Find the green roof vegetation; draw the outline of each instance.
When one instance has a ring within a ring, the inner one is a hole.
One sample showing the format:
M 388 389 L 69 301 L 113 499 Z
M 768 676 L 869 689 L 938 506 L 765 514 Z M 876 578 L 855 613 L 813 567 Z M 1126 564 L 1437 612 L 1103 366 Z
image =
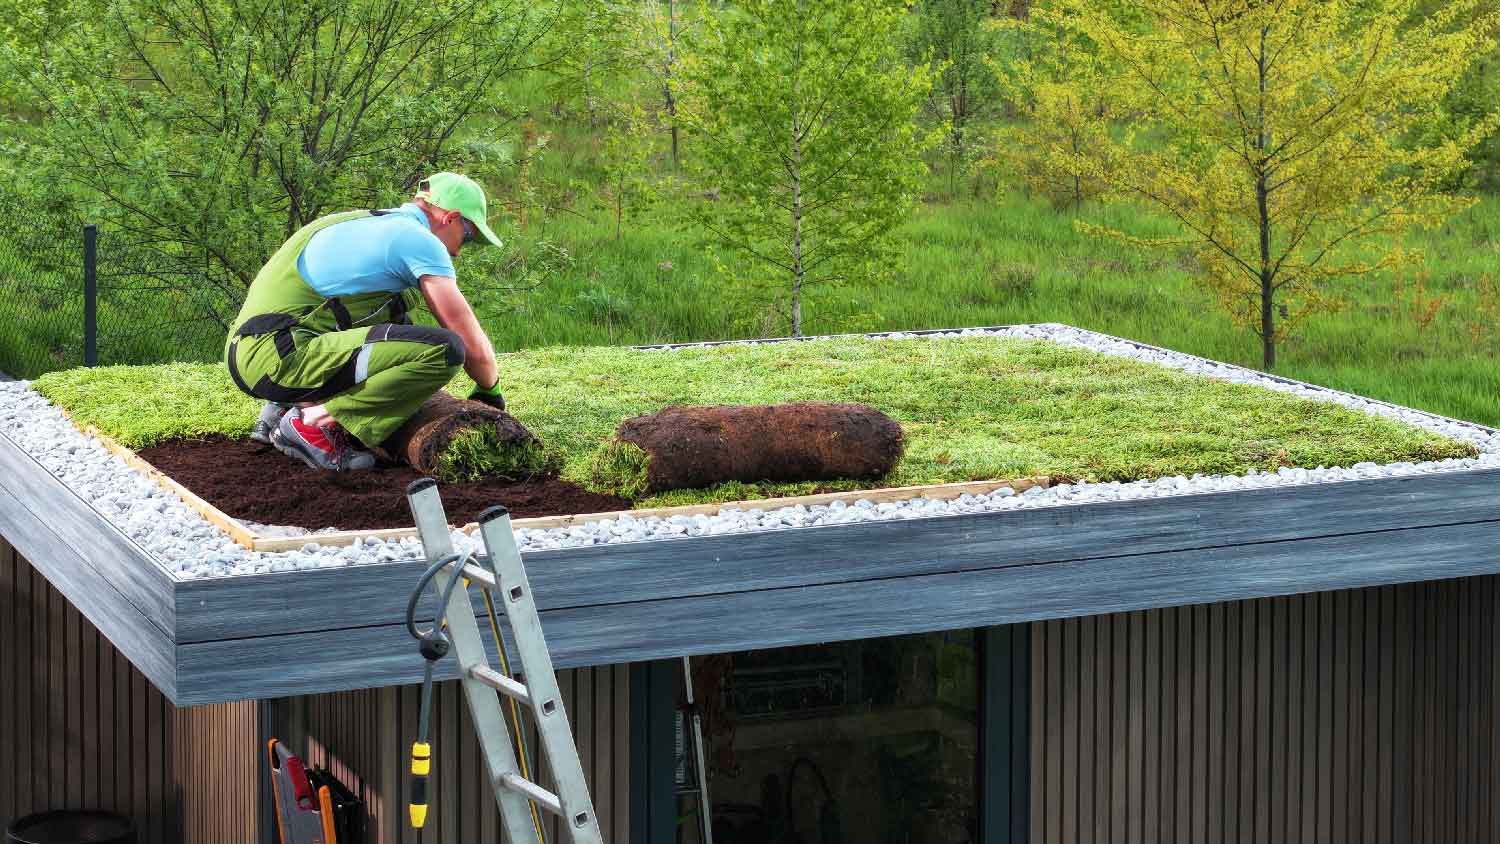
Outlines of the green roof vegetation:
M 546 347 L 501 357 L 502 383 L 510 410 L 543 441 L 563 477 L 594 488 L 618 488 L 643 474 L 638 457 L 610 447 L 611 434 L 622 420 L 672 405 L 774 403 L 795 400 L 851 401 L 872 404 L 903 424 L 906 452 L 890 477 L 865 486 L 894 486 L 1043 475 L 1061 479 L 1101 481 L 1316 466 L 1473 456 L 1472 447 L 1399 422 L 1255 387 L 1220 382 L 1138 362 L 1040 341 L 980 338 L 887 341 L 850 338 L 791 343 L 705 347 L 666 352 L 609 347 Z M 240 395 L 219 365 L 173 364 L 161 366 L 76 369 L 37 378 L 35 388 L 68 411 L 80 425 L 94 425 L 134 449 L 182 437 L 247 435 L 260 403 Z M 852 481 L 812 484 L 725 484 L 709 490 L 680 490 L 637 501 L 639 506 L 733 500 L 858 487 Z M 462 396 L 470 383 L 461 376 L 449 389 Z
M 547 453 L 544 447 L 530 443 L 519 447 L 506 446 L 493 427 L 462 431 L 455 436 L 438 458 L 434 473 L 439 479 L 456 483 L 476 481 L 489 477 L 523 480 L 552 471 L 555 467 L 555 455 Z

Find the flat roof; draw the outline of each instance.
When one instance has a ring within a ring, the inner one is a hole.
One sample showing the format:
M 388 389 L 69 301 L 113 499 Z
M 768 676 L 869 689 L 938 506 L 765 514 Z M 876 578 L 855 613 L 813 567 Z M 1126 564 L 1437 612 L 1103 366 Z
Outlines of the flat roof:
M 1482 468 L 1104 501 L 525 551 L 525 559 L 556 665 L 568 667 L 992 625 L 1063 617 L 1485 574 L 1500 573 L 1500 469 Z M 420 682 L 423 664 L 401 622 L 407 596 L 424 566 L 420 560 L 182 581 L 10 438 L 0 433 L 0 532 L 176 704 L 185 705 Z M 439 676 L 455 676 L 447 660 Z

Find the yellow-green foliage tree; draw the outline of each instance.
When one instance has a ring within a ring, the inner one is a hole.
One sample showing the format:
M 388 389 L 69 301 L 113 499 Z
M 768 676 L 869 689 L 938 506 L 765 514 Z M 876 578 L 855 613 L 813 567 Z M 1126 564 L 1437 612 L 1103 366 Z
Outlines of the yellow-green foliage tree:
M 1026 82 L 1025 94 L 1013 100 L 1022 119 L 999 130 L 995 157 L 1031 191 L 1048 199 L 1054 205 L 1080 211 L 1086 202 L 1104 195 L 1107 185 L 1103 179 L 1070 165 L 1071 160 L 1102 153 L 1109 145 L 1109 111 L 1103 97 L 1089 97 L 1088 88 L 1034 76 Z M 1064 150 L 1068 157 L 1056 156 L 1050 152 L 1054 147 Z
M 1441 119 L 1444 98 L 1473 62 L 1493 51 L 1496 17 L 1478 12 L 1476 0 L 1456 0 L 1425 16 L 1415 14 L 1422 0 L 1140 0 L 1126 8 L 1080 0 L 1057 0 L 1034 10 L 1033 19 L 1093 46 L 1074 55 L 1107 73 L 1080 72 L 1072 83 L 1082 99 L 1106 88 L 1119 115 L 1130 115 L 1126 128 L 1100 137 L 1105 143 L 1077 151 L 1054 141 L 1046 152 L 1057 166 L 1168 213 L 1179 225 L 1183 236 L 1163 241 L 1083 224 L 1086 229 L 1141 245 L 1194 249 L 1208 284 L 1236 322 L 1252 329 L 1261 338 L 1263 367 L 1275 367 L 1277 347 L 1303 319 L 1340 305 L 1338 284 L 1418 258 L 1401 247 L 1403 235 L 1414 227 L 1435 226 L 1473 201 L 1441 192 L 1442 186 L 1467 165 L 1466 155 L 1497 126 L 1493 112 L 1456 135 L 1426 144 L 1418 141 L 1426 127 Z
M 995 161 L 1029 189 L 1058 206 L 1080 211 L 1084 203 L 1105 195 L 1106 183 L 1067 164 L 1073 157 L 1094 156 L 1109 147 L 1110 120 L 1115 112 L 1111 87 L 1103 82 L 1112 72 L 1093 45 L 1060 25 L 1056 16 L 1043 14 L 1033 18 L 999 18 L 992 22 L 1005 51 L 987 59 L 1016 118 L 996 132 Z M 1068 160 L 1051 153 L 1054 147 L 1068 152 Z

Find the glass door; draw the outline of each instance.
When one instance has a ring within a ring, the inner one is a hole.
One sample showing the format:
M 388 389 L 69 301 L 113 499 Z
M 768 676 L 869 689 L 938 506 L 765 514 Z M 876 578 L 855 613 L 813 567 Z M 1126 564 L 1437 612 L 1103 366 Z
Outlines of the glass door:
M 702 723 L 715 844 L 961 844 L 978 840 L 977 778 L 979 749 L 978 672 L 974 631 L 959 631 L 697 657 L 693 659 L 695 696 Z M 701 844 L 698 781 L 690 751 L 691 725 L 679 691 L 675 735 L 675 798 L 678 844 Z

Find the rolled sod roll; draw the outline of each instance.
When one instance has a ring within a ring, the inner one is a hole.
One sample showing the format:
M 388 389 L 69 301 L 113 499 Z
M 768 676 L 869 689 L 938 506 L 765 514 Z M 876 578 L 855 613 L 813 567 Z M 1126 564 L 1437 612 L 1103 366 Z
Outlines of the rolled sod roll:
M 480 402 L 455 398 L 440 389 L 382 446 L 395 459 L 404 461 L 420 472 L 435 475 L 451 482 L 474 480 L 490 476 L 520 478 L 528 477 L 545 468 L 544 450 L 539 439 L 510 414 Z
M 875 479 L 891 471 L 902 453 L 903 435 L 898 423 L 877 409 L 863 404 L 803 401 L 776 405 L 675 407 L 624 421 L 617 429 L 608 462 L 618 477 L 613 485 L 627 494 L 704 487 L 727 481 L 756 482 L 790 482 L 842 479 Z M 639 475 L 644 455 L 644 478 Z

